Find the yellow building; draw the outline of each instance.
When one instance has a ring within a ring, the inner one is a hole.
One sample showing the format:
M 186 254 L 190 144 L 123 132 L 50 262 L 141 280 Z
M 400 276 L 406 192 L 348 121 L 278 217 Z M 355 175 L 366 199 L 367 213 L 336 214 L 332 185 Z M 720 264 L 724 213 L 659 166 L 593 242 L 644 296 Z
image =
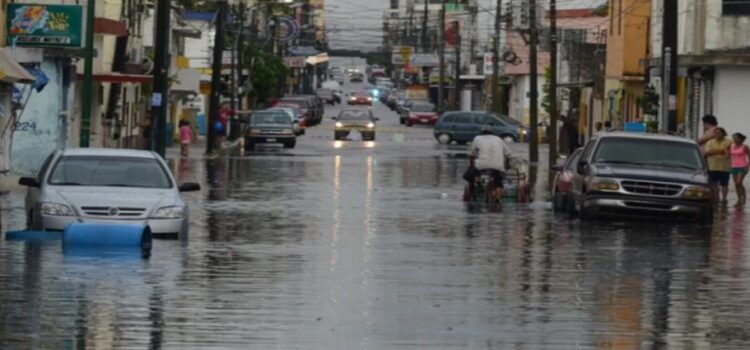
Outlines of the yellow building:
M 650 56 L 649 47 L 650 37 L 649 24 L 649 17 L 651 13 L 651 0 L 609 0 L 609 19 L 607 45 L 605 92 L 604 99 L 603 120 L 609 120 L 616 126 L 627 121 L 634 121 L 643 117 L 638 101 L 643 95 L 645 88 L 645 77 L 646 67 L 641 63 Z

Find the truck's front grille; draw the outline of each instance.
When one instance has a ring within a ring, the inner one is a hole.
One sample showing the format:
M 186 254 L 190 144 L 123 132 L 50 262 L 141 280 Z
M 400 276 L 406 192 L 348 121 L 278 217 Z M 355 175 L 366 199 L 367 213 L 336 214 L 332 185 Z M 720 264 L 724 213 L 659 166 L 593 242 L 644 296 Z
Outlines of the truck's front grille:
M 671 197 L 678 195 L 683 187 L 680 185 L 675 185 L 662 183 L 642 181 L 622 181 L 621 184 L 624 190 L 630 193 L 656 196 Z

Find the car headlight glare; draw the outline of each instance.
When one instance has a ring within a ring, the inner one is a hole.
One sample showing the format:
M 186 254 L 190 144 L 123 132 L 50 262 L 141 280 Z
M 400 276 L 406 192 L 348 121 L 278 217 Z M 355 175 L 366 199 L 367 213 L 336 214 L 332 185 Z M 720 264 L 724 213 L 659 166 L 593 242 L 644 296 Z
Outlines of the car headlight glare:
M 682 196 L 686 198 L 695 199 L 704 199 L 711 198 L 711 192 L 710 188 L 701 186 L 689 186 L 684 191 Z
M 368 99 L 367 97 L 368 101 L 372 101 L 373 100 L 372 97 L 368 97 Z
M 594 191 L 619 191 L 620 187 L 617 181 L 608 179 L 600 179 L 594 178 L 590 184 L 589 188 Z
M 526 135 L 527 134 L 527 130 L 525 129 L 520 129 L 520 133 L 523 135 Z
M 344 126 L 343 123 L 339 122 L 336 122 L 335 126 L 339 128 L 340 128 Z
M 155 219 L 179 219 L 183 218 L 184 214 L 184 207 L 178 206 L 170 206 L 164 207 L 158 209 L 151 217 Z
M 371 122 L 367 124 L 367 128 L 374 128 L 375 126 L 376 125 L 372 122 Z
M 55 203 L 42 203 L 40 211 L 42 215 L 59 216 L 72 216 L 74 215 L 71 209 L 67 205 Z

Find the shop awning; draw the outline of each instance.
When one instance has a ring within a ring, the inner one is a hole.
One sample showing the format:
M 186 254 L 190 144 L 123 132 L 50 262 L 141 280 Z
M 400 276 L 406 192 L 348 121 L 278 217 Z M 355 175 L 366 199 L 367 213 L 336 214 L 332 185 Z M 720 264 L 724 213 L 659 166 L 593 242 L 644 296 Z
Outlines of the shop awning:
M 312 65 L 316 65 L 328 62 L 329 61 L 329 57 L 327 53 L 323 53 L 315 56 L 311 56 L 306 59 L 306 63 Z
M 34 77 L 10 55 L 3 50 L 0 50 L 0 81 L 8 83 L 31 83 L 35 81 Z
M 153 78 L 151 75 L 131 74 L 125 74 L 114 72 L 108 72 L 104 73 L 93 74 L 94 81 L 106 83 L 146 83 L 151 82 Z M 83 74 L 77 74 L 78 81 L 83 79 Z

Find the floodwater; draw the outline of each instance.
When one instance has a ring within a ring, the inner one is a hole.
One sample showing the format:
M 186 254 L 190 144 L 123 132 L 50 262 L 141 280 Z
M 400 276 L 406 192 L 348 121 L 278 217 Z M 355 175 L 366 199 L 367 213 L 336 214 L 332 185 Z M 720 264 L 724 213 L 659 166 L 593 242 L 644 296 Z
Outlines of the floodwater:
M 713 228 L 664 223 L 578 223 L 555 217 L 541 195 L 533 205 L 507 204 L 498 212 L 470 211 L 460 200 L 466 147 L 436 145 L 429 129 L 400 127 L 387 109 L 376 106 L 386 128 L 373 143 L 357 141 L 333 142 L 330 122 L 309 131 L 292 151 L 274 147 L 261 148 L 252 154 L 207 160 L 196 157 L 171 162 L 179 182 L 199 181 L 204 191 L 185 195 L 191 206 L 191 234 L 179 240 L 156 240 L 149 259 L 132 256 L 105 257 L 64 255 L 58 242 L 35 243 L 0 240 L 0 349 L 575 349 L 750 348 L 750 288 L 746 213 L 729 209 L 719 215 Z M 1 197 L 3 231 L 23 228 L 23 192 L 15 191 Z M 525 145 L 515 145 L 520 154 Z

